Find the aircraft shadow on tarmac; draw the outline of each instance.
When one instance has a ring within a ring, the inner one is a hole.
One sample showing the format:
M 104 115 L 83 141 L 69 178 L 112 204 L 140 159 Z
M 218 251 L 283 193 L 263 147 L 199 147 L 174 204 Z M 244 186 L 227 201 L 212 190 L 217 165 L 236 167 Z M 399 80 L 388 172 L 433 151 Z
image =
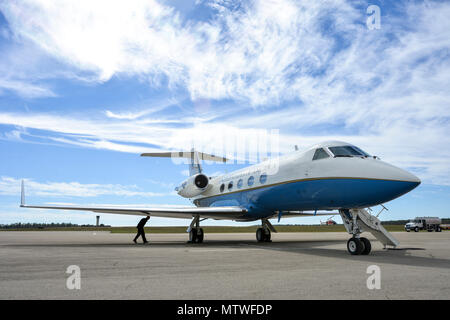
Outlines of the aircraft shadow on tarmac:
M 65 243 L 43 244 L 36 243 L 32 244 L 9 244 L 3 246 L 16 247 L 54 247 L 77 248 L 132 248 L 146 249 L 159 248 L 187 248 L 194 249 L 199 248 L 218 249 L 223 248 L 244 249 L 259 249 L 293 253 L 294 254 L 304 254 L 332 258 L 344 259 L 350 261 L 364 261 L 372 263 L 383 263 L 401 265 L 440 268 L 450 268 L 450 260 L 431 257 L 417 256 L 410 255 L 410 251 L 427 251 L 423 248 L 410 248 L 380 249 L 376 248 L 368 255 L 351 256 L 346 249 L 346 241 L 338 240 L 330 240 L 276 241 L 268 243 L 259 243 L 249 240 L 209 240 L 199 244 L 193 244 L 177 241 L 160 241 L 150 242 L 150 244 L 144 245 L 141 243 L 136 244 L 132 243 L 115 242 L 101 243 L 83 243 L 73 244 Z M 340 245 L 339 248 L 322 248 L 330 245 Z
M 318 248 L 317 241 L 309 242 L 310 246 L 299 247 L 295 246 L 296 241 L 292 241 L 293 246 L 281 246 L 273 243 L 268 245 L 255 244 L 255 246 L 269 250 L 273 250 L 318 256 L 356 261 L 364 261 L 372 263 L 383 263 L 401 265 L 440 268 L 450 268 L 450 260 L 431 257 L 417 256 L 410 255 L 409 251 L 427 251 L 423 248 L 407 248 L 383 249 L 374 248 L 369 255 L 360 255 L 354 256 L 349 254 L 346 249 L 346 242 L 340 241 L 324 241 L 322 245 L 330 245 L 338 243 L 343 245 L 342 248 L 331 249 L 329 248 Z

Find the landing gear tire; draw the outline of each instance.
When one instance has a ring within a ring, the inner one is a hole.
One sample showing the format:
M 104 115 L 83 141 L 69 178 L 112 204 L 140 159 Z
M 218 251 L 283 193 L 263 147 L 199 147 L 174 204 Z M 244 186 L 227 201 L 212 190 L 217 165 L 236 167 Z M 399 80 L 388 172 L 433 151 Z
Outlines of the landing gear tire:
M 271 242 L 271 232 L 270 230 L 266 230 L 266 232 L 263 232 L 264 236 L 263 241 L 266 242 Z
M 364 244 L 360 239 L 353 237 L 348 240 L 347 245 L 348 252 L 352 255 L 357 255 L 361 254 L 364 250 Z
M 363 244 L 364 245 L 364 249 L 361 253 L 361 255 L 368 255 L 371 251 L 371 244 L 369 240 L 367 238 L 361 237 L 360 240 Z
M 262 228 L 258 228 L 256 231 L 256 238 L 258 242 L 271 242 L 271 231 L 269 230 L 265 230 Z
M 197 243 L 202 243 L 204 238 L 204 233 L 202 228 L 199 228 L 197 231 Z
M 264 230 L 262 228 L 258 228 L 256 231 L 256 238 L 258 242 L 263 242 L 264 240 Z
M 189 243 L 202 243 L 204 238 L 204 233 L 202 228 L 193 228 L 189 233 Z
M 189 243 L 196 243 L 197 241 L 197 229 L 194 228 L 190 230 L 189 235 Z

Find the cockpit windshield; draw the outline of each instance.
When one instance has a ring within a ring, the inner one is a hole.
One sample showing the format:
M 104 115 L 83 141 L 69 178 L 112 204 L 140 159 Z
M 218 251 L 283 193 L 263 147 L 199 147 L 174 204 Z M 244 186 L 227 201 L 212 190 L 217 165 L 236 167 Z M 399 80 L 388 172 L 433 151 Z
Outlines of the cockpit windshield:
M 355 146 L 352 146 L 352 148 L 356 149 L 358 151 L 364 155 L 364 156 L 369 157 L 370 157 L 370 155 L 361 149 Z
M 329 149 L 333 154 L 336 157 L 355 157 L 353 156 L 360 157 L 369 157 L 369 154 L 368 154 L 357 147 L 353 146 L 337 146 L 335 147 L 329 147 Z

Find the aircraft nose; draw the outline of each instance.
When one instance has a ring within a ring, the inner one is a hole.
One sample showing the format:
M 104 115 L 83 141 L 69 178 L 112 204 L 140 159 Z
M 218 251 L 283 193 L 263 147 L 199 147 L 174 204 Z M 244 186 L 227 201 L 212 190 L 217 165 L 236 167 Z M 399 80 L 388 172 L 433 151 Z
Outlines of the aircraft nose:
M 407 172 L 408 174 L 408 178 L 406 180 L 409 184 L 409 188 L 408 192 L 414 189 L 418 186 L 420 185 L 421 181 L 418 177 L 411 173 Z
M 421 184 L 421 180 L 416 176 L 413 174 L 409 173 L 411 177 L 409 181 L 416 184 L 416 186 L 420 185 Z
M 397 167 L 390 165 L 386 164 L 384 173 L 386 174 L 386 179 L 394 181 L 402 182 L 398 187 L 402 189 L 402 193 L 407 193 L 415 188 L 420 185 L 421 181 L 417 176 L 407 171 Z
M 398 180 L 402 180 L 410 183 L 416 187 L 421 183 L 421 181 L 418 177 L 411 173 L 405 170 L 398 168 L 397 167 L 397 171 L 396 175 L 401 179 Z
M 411 173 L 405 170 L 388 163 L 382 161 L 373 162 L 374 167 L 372 168 L 374 172 L 378 173 L 382 177 L 387 180 L 393 180 L 413 183 L 418 185 L 422 182 L 418 177 Z

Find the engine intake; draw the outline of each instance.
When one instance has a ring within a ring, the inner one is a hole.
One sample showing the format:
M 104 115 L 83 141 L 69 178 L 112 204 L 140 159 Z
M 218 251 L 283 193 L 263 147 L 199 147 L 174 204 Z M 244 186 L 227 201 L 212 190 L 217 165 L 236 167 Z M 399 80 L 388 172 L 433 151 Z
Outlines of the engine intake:
M 195 177 L 194 181 L 195 185 L 199 188 L 202 189 L 206 188 L 209 182 L 209 181 L 208 177 L 202 174 L 199 174 Z
M 190 177 L 181 184 L 181 186 L 176 188 L 177 193 L 181 196 L 187 198 L 191 198 L 201 194 L 202 193 L 206 191 L 209 185 L 209 178 L 205 175 L 200 173 L 198 174 Z

